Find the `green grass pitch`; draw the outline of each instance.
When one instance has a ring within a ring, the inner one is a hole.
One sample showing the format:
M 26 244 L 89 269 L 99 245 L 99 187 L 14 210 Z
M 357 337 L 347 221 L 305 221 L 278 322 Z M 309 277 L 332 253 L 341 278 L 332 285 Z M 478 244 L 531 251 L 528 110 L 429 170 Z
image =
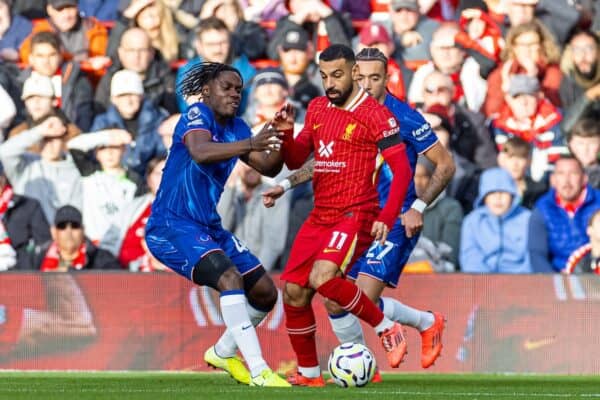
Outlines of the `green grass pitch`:
M 22 399 L 67 400 L 107 399 L 124 400 L 160 400 L 164 399 L 217 400 L 233 399 L 254 400 L 272 399 L 291 400 L 398 399 L 430 400 L 469 399 L 600 399 L 600 377 L 586 376 L 493 375 L 384 374 L 384 383 L 369 385 L 363 388 L 343 389 L 333 385 L 322 388 L 269 389 L 248 387 L 237 384 L 227 375 L 219 373 L 160 373 L 128 372 L 119 373 L 39 372 L 0 372 L 0 399 L 18 400 Z

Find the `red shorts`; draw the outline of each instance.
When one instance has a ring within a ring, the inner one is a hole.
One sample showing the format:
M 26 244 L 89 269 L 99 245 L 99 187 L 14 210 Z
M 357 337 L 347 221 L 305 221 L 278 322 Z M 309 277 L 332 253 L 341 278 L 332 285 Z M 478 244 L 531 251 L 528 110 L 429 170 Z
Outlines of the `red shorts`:
M 315 224 L 309 216 L 297 234 L 292 247 L 288 261 L 281 276 L 282 280 L 292 282 L 304 287 L 308 286 L 309 276 L 316 260 L 326 260 L 335 263 L 343 273 L 364 253 L 373 242 L 373 238 L 370 233 L 374 219 L 373 215 L 361 213 L 354 213 L 353 216 L 347 217 L 332 225 L 325 225 Z

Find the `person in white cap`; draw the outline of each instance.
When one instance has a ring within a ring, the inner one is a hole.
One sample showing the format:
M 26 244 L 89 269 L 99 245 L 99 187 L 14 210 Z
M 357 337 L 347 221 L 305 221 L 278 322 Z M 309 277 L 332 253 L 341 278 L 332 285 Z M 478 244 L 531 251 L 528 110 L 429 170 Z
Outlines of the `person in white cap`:
M 92 132 L 109 128 L 117 128 L 125 130 L 130 134 L 133 141 L 128 144 L 124 158 L 124 165 L 143 176 L 148 161 L 154 157 L 166 154 L 166 150 L 158 133 L 159 124 L 168 116 L 165 111 L 157 107 L 149 100 L 145 98 L 143 84 L 139 74 L 130 70 L 122 70 L 115 73 L 111 82 L 111 104 L 105 113 L 99 115 L 95 118 L 91 128 Z
M 65 146 L 67 130 L 63 121 L 56 116 L 49 116 L 40 123 L 16 136 L 10 138 L 0 146 L 0 161 L 4 166 L 6 175 L 12 184 L 15 193 L 29 196 L 39 201 L 48 221 L 53 221 L 57 209 L 63 205 L 70 204 L 80 208 L 82 204 L 81 176 L 73 158 Z M 32 153 L 27 149 L 40 143 L 40 155 Z
M 21 97 L 25 105 L 25 120 L 11 129 L 8 133 L 9 138 L 19 134 L 22 132 L 32 128 L 49 116 L 53 115 L 59 117 L 63 122 L 67 129 L 67 140 L 80 134 L 80 129 L 74 124 L 70 122 L 64 113 L 58 106 L 58 100 L 55 95 L 54 87 L 51 78 L 38 74 L 33 74 L 25 81 Z M 39 153 L 41 147 L 37 146 L 33 146 L 28 151 Z

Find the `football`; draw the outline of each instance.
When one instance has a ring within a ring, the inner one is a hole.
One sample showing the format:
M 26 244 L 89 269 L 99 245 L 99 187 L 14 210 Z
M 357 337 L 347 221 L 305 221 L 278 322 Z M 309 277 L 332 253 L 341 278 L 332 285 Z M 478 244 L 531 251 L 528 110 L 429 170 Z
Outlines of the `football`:
M 376 370 L 376 361 L 374 356 L 370 350 L 364 345 L 356 343 L 343 343 L 335 348 L 330 355 L 328 363 L 328 369 L 331 377 L 338 386 L 345 387 L 361 387 L 366 385 L 371 381 Z

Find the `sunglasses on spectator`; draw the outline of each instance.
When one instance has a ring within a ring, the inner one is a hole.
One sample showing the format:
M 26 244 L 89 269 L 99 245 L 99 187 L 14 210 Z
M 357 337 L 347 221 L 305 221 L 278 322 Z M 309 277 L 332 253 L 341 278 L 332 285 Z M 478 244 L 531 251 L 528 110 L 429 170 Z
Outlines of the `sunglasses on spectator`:
M 442 86 L 438 87 L 425 87 L 425 92 L 428 94 L 433 94 L 448 93 L 452 90 L 450 88 Z
M 59 230 L 64 230 L 68 227 L 70 226 L 72 230 L 73 229 L 81 229 L 82 225 L 78 222 L 73 222 L 65 221 L 57 224 L 56 227 Z

